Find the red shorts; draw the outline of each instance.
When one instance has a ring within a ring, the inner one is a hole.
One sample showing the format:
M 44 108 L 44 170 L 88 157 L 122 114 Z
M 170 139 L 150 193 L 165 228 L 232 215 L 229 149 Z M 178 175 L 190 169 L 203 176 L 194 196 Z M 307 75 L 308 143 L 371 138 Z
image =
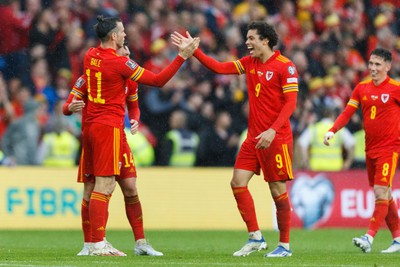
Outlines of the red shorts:
M 366 158 L 366 164 L 368 176 L 369 185 L 372 187 L 375 185 L 383 186 L 387 186 L 391 187 L 393 178 L 398 164 L 398 152 L 392 152 L 387 154 L 372 158 L 367 155 Z
M 137 176 L 136 168 L 134 162 L 134 157 L 128 144 L 126 138 L 125 132 L 122 130 L 122 143 L 121 141 L 122 149 L 122 153 L 120 175 L 116 175 L 116 180 L 120 180 L 128 178 L 136 178 Z M 95 182 L 95 177 L 91 174 L 84 174 L 84 167 L 85 163 L 84 158 L 85 151 L 83 148 L 78 168 L 78 174 L 77 181 L 81 183 L 88 182 Z
M 260 174 L 260 168 L 263 172 L 265 181 L 267 182 L 284 181 L 293 179 L 292 164 L 293 147 L 292 143 L 286 144 L 276 144 L 274 141 L 268 149 L 256 149 L 255 147 L 256 143 L 250 142 L 247 138 L 243 143 L 238 154 L 234 167 L 236 169 L 242 169 L 251 171 L 258 175 Z

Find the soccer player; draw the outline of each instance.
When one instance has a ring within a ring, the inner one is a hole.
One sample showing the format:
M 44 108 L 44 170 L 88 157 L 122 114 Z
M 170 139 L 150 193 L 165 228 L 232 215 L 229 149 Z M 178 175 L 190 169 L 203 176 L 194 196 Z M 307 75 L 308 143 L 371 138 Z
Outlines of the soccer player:
M 221 63 L 206 55 L 198 48 L 193 55 L 209 69 L 220 74 L 246 74 L 249 103 L 249 117 L 247 138 L 242 144 L 235 163 L 231 185 L 238 209 L 247 227 L 249 238 L 248 242 L 239 250 L 235 252 L 233 256 L 246 256 L 255 251 L 267 248 L 267 244 L 263 237 L 258 225 L 253 199 L 248 189 L 248 184 L 254 174 L 260 175 L 260 168 L 263 172 L 264 180 L 268 183 L 271 194 L 275 203 L 278 227 L 280 232 L 279 241 L 277 248 L 264 256 L 269 257 L 286 257 L 292 255 L 289 245 L 291 213 L 291 207 L 286 185 L 286 181 L 293 179 L 292 167 L 293 139 L 289 119 L 296 107 L 298 87 L 298 76 L 296 68 L 292 62 L 278 51 L 272 50 L 278 41 L 278 35 L 272 26 L 264 22 L 251 22 L 248 26 L 246 45 L 251 54 L 236 61 Z M 176 32 L 172 36 L 173 43 L 177 45 L 190 41 L 191 37 L 189 33 L 185 37 Z
M 96 33 L 101 42 L 98 47 L 89 49 L 84 58 L 84 72 L 87 82 L 88 100 L 86 108 L 86 117 L 83 129 L 83 148 L 84 174 L 91 174 L 95 176 L 95 185 L 89 201 L 89 212 L 92 246 L 90 250 L 90 255 L 115 255 L 109 248 L 104 240 L 108 210 L 108 203 L 116 184 L 115 176 L 120 175 L 120 167 L 124 162 L 122 144 L 123 121 L 125 112 L 125 83 L 127 78 L 140 83 L 155 86 L 162 86 L 174 75 L 185 60 L 191 56 L 199 44 L 200 40 L 196 38 L 179 46 L 179 52 L 175 59 L 158 75 L 146 70 L 130 59 L 116 55 L 116 50 L 124 45 L 125 35 L 124 27 L 120 18 L 98 16 L 95 28 Z
M 138 195 L 136 184 L 136 179 L 137 175 L 133 157 L 125 136 L 125 132 L 123 132 L 123 150 L 124 164 L 121 165 L 121 174 L 115 178 L 121 188 L 124 197 L 126 214 L 134 234 L 135 241 L 135 247 L 134 252 L 138 255 L 163 256 L 161 252 L 154 250 L 145 238 L 143 226 L 143 217 L 141 204 Z M 88 206 L 90 198 L 94 185 L 94 175 L 85 176 L 82 172 L 84 162 L 81 159 L 78 174 L 78 182 L 84 184 L 83 198 L 81 208 L 82 227 L 84 235 L 84 248 L 76 255 L 81 256 L 89 255 L 89 249 L 91 245 L 91 240 L 90 223 Z M 74 112 L 78 112 L 82 111 L 82 121 L 85 121 L 85 109 L 83 109 L 87 102 L 87 82 L 83 74 L 76 82 L 74 87 L 70 93 L 69 97 L 63 106 L 63 114 L 69 116 Z M 138 129 L 138 123 L 140 115 L 140 110 L 138 104 L 138 85 L 128 78 L 126 86 L 127 89 L 126 102 L 131 125 L 130 131 L 134 135 Z M 117 54 L 129 57 L 130 52 L 128 47 L 125 45 L 117 50 Z M 109 247 L 112 244 L 108 243 Z
M 379 48 L 372 51 L 368 63 L 368 67 L 370 79 L 361 82 L 356 86 L 346 107 L 336 120 L 331 129 L 324 135 L 324 144 L 329 146 L 329 141 L 333 138 L 335 133 L 345 126 L 356 111 L 360 106 L 362 112 L 365 135 L 365 145 L 367 170 L 369 185 L 373 187 L 375 198 L 375 208 L 366 234 L 360 237 L 353 238 L 351 241 L 365 253 L 369 253 L 371 251 L 374 238 L 382 222 L 385 221 L 393 237 L 393 242 L 389 248 L 380 252 L 385 253 L 391 253 L 400 251 L 400 238 L 398 210 L 391 191 L 392 181 L 398 162 L 398 155 L 400 148 L 400 135 L 399 131 L 400 127 L 400 83 L 390 78 L 387 74 L 391 68 L 392 56 L 391 52 L 385 49 Z

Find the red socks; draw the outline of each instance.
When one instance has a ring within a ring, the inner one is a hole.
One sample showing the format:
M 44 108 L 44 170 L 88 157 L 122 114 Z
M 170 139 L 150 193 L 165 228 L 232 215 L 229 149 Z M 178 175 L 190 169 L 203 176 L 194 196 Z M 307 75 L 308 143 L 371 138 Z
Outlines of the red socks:
M 90 222 L 91 228 L 91 242 L 95 242 L 94 243 L 103 241 L 105 234 L 106 221 L 108 216 L 108 206 L 111 195 L 107 195 L 97 192 L 92 192 L 90 200 L 89 213 Z
M 256 215 L 254 203 L 253 199 L 249 191 L 247 186 L 243 186 L 245 187 L 238 187 L 232 188 L 234 196 L 236 200 L 238 209 L 241 215 L 243 220 L 246 224 L 249 233 L 250 232 L 251 232 L 259 230 L 259 228 Z
M 375 237 L 376 234 L 382 223 L 385 219 L 388 214 L 389 206 L 389 202 L 388 200 L 384 200 L 378 199 L 380 200 L 375 200 L 375 207 L 372 218 L 370 220 L 369 227 L 367 233 L 373 237 Z
M 124 197 L 126 214 L 134 234 L 135 240 L 143 239 L 144 237 L 143 220 L 142 209 L 140 201 L 138 195 L 137 195 L 130 197 Z
M 397 206 L 393 198 L 389 201 L 388 213 L 386 217 L 385 218 L 386 223 L 388 227 L 391 232 L 393 239 L 400 237 L 399 222 L 399 218 L 398 213 Z
M 290 232 L 291 212 L 291 208 L 288 195 L 286 191 L 285 193 L 273 198 L 276 208 L 276 212 L 278 228 L 280 232 L 279 242 L 285 243 L 289 243 L 290 237 Z
M 91 231 L 90 227 L 89 210 L 89 202 L 88 202 L 84 199 L 82 199 L 81 209 L 81 213 L 82 227 L 84 238 L 84 242 L 91 242 Z

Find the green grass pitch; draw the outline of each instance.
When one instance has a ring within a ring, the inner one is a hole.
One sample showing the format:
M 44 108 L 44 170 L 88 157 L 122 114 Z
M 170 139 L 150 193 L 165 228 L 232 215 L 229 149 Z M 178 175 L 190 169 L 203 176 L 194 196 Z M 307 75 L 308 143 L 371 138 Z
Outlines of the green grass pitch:
M 32 231 L 4 230 L 0 231 L 0 266 L 14 267 L 27 266 L 31 267 L 38 266 L 109 266 L 113 267 L 126 266 L 162 266 L 166 267 L 185 266 L 191 267 L 204 266 L 208 267 L 215 266 L 221 267 L 226 266 L 316 266 L 334 266 L 338 267 L 349 266 L 400 266 L 400 254 L 381 254 L 380 250 L 387 248 L 392 240 L 390 234 L 387 229 L 382 229 L 375 239 L 372 253 L 364 254 L 352 244 L 351 239 L 364 233 L 362 229 L 341 229 L 315 230 L 311 231 L 294 229 L 291 234 L 291 248 L 294 256 L 287 258 L 266 258 L 262 256 L 276 247 L 278 237 L 278 233 L 274 231 L 262 231 L 269 246 L 267 250 L 253 253 L 246 257 L 233 257 L 232 253 L 237 250 L 246 242 L 247 236 L 246 231 L 172 231 L 162 230 L 146 231 L 146 236 L 154 247 L 164 253 L 164 257 L 135 256 L 133 252 L 133 239 L 131 231 L 124 231 L 108 230 L 107 239 L 117 248 L 127 253 L 128 257 L 79 257 L 75 255 L 82 248 L 82 235 L 80 231 Z

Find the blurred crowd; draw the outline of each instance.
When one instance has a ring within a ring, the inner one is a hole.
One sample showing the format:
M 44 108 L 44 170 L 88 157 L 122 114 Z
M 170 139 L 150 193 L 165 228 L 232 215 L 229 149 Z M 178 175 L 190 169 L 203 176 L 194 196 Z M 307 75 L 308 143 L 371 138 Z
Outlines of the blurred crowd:
M 73 166 L 78 162 L 81 119 L 79 114 L 67 117 L 62 114 L 62 106 L 76 80 L 82 73 L 83 57 L 88 48 L 99 44 L 93 29 L 97 15 L 120 16 L 124 24 L 132 59 L 145 68 L 156 73 L 160 71 L 173 59 L 177 52 L 168 37 L 175 31 L 183 33 L 187 30 L 194 36 L 200 36 L 202 50 L 220 61 L 231 61 L 248 54 L 245 44 L 248 22 L 256 20 L 264 20 L 275 26 L 280 38 L 277 48 L 296 64 L 299 75 L 299 92 L 297 109 L 291 119 L 295 142 L 305 129 L 322 118 L 324 110 L 328 109 L 340 112 L 346 104 L 355 85 L 368 76 L 367 60 L 371 51 L 377 47 L 388 48 L 393 54 L 393 61 L 390 77 L 400 79 L 400 1 L 370 0 L 244 0 L 52 0 L 0 0 L 0 137 L 2 142 L 0 159 L 4 165 L 24 165 Z M 195 58 L 190 58 L 174 78 L 162 88 L 139 86 L 139 103 L 141 111 L 140 134 L 130 142 L 138 165 L 215 166 L 233 166 L 236 154 L 247 127 L 247 100 L 245 76 L 216 75 L 204 68 Z M 362 128 L 360 116 L 354 116 L 348 127 L 352 134 Z M 294 166 L 300 168 L 304 167 L 295 155 Z M 187 156 L 173 159 L 178 150 Z M 187 139 L 176 141 L 177 131 Z

